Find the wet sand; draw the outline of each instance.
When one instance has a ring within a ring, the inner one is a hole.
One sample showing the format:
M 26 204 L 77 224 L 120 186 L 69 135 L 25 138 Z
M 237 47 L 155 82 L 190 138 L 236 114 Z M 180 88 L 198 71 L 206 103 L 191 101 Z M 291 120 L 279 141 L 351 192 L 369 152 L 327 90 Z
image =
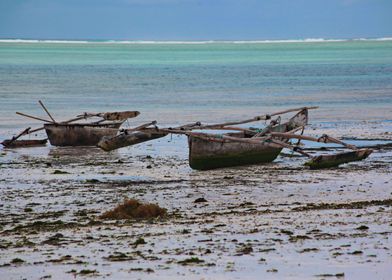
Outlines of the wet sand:
M 0 275 L 6 279 L 68 279 L 72 278 L 143 279 L 318 279 L 388 279 L 392 271 L 391 239 L 392 235 L 392 149 L 386 146 L 376 150 L 367 160 L 343 165 L 339 168 L 323 170 L 310 170 L 303 166 L 306 159 L 285 152 L 272 164 L 232 168 L 200 172 L 191 170 L 188 165 L 185 138 L 174 136 L 108 153 L 92 148 L 63 148 L 49 147 L 0 151 Z M 102 213 L 114 207 L 126 197 L 158 204 L 168 210 L 167 218 L 146 221 L 106 221 L 99 218 Z M 381 123 L 367 124 L 350 129 L 324 124 L 314 125 L 307 130 L 318 135 L 334 131 L 333 135 L 350 138 L 392 140 L 389 124 Z M 194 202 L 202 197 L 206 202 Z

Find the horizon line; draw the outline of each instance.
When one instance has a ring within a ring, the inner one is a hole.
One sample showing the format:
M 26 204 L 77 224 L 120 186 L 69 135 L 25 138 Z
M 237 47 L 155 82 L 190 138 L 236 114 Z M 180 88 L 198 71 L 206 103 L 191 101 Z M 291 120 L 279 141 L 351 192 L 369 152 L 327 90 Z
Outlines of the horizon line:
M 294 39 L 274 39 L 252 40 L 240 40 L 242 39 L 234 40 L 135 40 L 123 39 L 119 40 L 111 39 L 47 39 L 39 38 L 41 39 L 23 38 L 0 38 L 0 43 L 63 43 L 86 44 L 90 43 L 99 44 L 208 44 L 231 43 L 243 44 L 262 43 L 296 43 L 339 42 L 362 41 L 392 41 L 392 37 L 384 37 L 362 38 L 316 38 Z

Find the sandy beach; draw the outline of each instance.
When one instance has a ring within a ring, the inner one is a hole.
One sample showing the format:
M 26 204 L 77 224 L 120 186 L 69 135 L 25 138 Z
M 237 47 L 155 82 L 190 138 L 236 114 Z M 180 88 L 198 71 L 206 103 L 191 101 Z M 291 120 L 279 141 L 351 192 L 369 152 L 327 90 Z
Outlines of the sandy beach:
M 293 156 L 288 150 L 272 164 L 204 171 L 194 171 L 189 168 L 187 160 L 186 139 L 177 136 L 169 137 L 108 153 L 95 148 L 48 147 L 31 149 L 2 150 L 0 156 L 0 192 L 1 196 L 0 269 L 4 279 L 68 279 L 72 278 L 133 279 L 318 279 L 388 279 L 391 272 L 392 200 L 391 186 L 392 148 L 386 144 L 391 140 L 384 123 L 375 128 L 371 138 L 388 140 L 365 161 L 347 164 L 338 168 L 322 170 L 310 170 L 302 165 L 305 159 Z M 144 221 L 130 220 L 108 221 L 99 218 L 101 214 L 122 202 L 126 197 L 160 205 L 168 210 L 167 217 Z M 342 138 L 370 138 L 366 133 L 336 129 Z M 308 128 L 315 134 L 327 133 L 329 128 L 315 125 Z M 362 144 L 374 146 L 375 142 L 362 140 Z

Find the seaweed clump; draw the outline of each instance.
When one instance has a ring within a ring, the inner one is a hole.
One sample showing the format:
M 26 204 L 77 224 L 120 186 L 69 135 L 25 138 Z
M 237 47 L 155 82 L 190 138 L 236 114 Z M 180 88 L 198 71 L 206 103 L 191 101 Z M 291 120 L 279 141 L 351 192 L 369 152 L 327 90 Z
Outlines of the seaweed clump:
M 149 203 L 142 203 L 135 199 L 125 199 L 124 202 L 115 207 L 114 209 L 106 212 L 101 215 L 102 220 L 103 219 L 148 219 L 160 217 L 164 217 L 168 211 L 166 209 L 159 206 L 155 204 Z

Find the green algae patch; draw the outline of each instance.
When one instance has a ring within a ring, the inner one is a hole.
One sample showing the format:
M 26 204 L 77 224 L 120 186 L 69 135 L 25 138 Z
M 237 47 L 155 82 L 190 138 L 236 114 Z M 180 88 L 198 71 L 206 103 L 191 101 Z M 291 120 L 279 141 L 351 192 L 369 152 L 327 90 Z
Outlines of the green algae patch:
M 344 278 L 345 276 L 345 274 L 343 273 L 338 273 L 334 274 L 321 274 L 315 275 L 315 277 L 319 277 L 323 278 L 328 277 L 340 278 Z
M 188 258 L 181 261 L 179 261 L 176 263 L 186 266 L 186 265 L 199 264 L 204 263 L 205 261 L 196 257 L 191 257 L 193 258 Z
M 116 252 L 106 257 L 104 257 L 105 260 L 113 262 L 130 261 L 135 260 L 135 258 L 126 254 L 127 253 L 120 252 Z
M 357 201 L 345 203 L 321 203 L 319 204 L 309 203 L 305 206 L 296 207 L 291 210 L 293 212 L 309 211 L 318 210 L 325 210 L 352 209 L 360 209 L 368 207 L 377 206 L 392 206 L 392 199 L 384 199 L 386 200 L 381 200 L 361 201 Z
M 84 270 L 80 270 L 78 274 L 83 275 L 96 274 L 97 272 L 97 270 L 96 270 L 82 269 Z
M 136 248 L 138 245 L 143 245 L 148 243 L 143 239 L 145 238 L 141 238 L 141 237 L 137 239 L 133 244 Z
M 3 233 L 16 232 L 28 232 L 35 231 L 33 232 L 50 231 L 56 231 L 69 228 L 73 228 L 77 226 L 83 226 L 81 225 L 73 222 L 65 223 L 64 222 L 60 220 L 52 221 L 41 221 L 39 220 L 32 223 L 30 223 L 23 225 L 19 225 L 11 229 L 4 231 L 3 232 Z
M 67 174 L 71 174 L 69 172 L 60 170 L 55 170 L 51 173 L 57 175 Z
M 20 264 L 25 262 L 25 261 L 19 258 L 16 258 L 12 259 L 10 263 L 13 264 Z

